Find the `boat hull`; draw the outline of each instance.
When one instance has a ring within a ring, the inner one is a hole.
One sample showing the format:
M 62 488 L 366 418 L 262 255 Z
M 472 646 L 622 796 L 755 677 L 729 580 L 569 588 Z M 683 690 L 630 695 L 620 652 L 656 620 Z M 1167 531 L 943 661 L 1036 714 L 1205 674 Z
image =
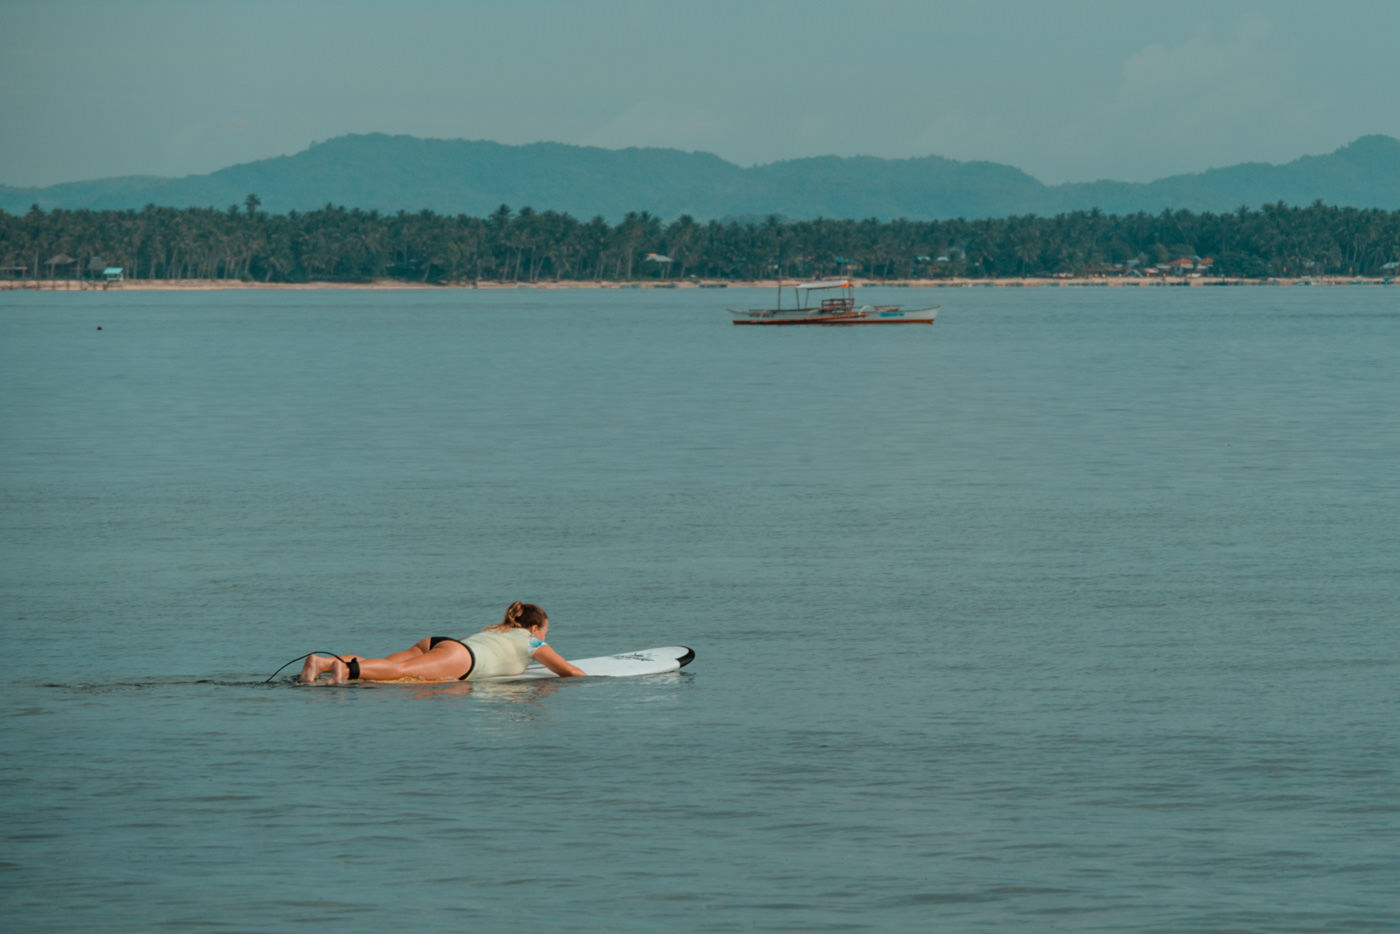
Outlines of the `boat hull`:
M 759 325 L 764 326 L 809 325 L 840 326 L 889 324 L 933 324 L 940 306 L 922 309 L 903 309 L 896 306 L 866 306 L 861 309 L 832 314 L 813 313 L 806 310 L 730 310 L 735 325 Z

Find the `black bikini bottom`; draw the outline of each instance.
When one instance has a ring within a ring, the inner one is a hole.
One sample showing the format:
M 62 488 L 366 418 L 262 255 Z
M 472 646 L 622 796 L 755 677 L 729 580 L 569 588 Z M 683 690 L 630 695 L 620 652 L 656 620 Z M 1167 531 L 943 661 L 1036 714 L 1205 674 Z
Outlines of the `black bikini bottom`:
M 467 645 L 462 641 L 452 637 L 435 636 L 430 638 L 430 650 L 435 647 L 440 643 L 446 641 L 451 641 L 463 646 L 468 652 L 471 662 L 466 672 L 456 680 L 467 680 L 474 669 L 475 665 L 475 655 Z

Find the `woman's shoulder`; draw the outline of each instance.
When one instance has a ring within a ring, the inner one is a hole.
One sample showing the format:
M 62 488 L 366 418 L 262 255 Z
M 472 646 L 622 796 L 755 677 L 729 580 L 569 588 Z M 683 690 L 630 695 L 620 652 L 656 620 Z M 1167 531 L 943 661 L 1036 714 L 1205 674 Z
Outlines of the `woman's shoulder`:
M 480 632 L 483 634 L 499 636 L 515 641 L 525 642 L 534 638 L 530 631 L 517 627 L 503 627 L 499 623 L 485 628 Z
M 548 644 L 537 637 L 532 631 L 521 628 L 514 628 L 503 634 L 514 643 L 531 653 L 543 646 Z

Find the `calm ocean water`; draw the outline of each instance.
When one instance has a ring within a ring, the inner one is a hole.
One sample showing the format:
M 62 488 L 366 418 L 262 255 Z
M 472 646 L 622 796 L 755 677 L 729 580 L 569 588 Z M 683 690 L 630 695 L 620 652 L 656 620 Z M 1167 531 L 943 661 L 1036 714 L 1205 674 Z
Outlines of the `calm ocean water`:
M 864 298 L 945 305 L 934 328 L 762 329 L 731 327 L 722 306 L 766 303 L 769 293 L 690 291 L 0 293 L 0 631 L 11 674 L 0 692 L 0 901 L 9 931 L 205 930 L 888 931 L 1323 931 L 1400 928 L 1400 661 L 1395 618 L 1400 589 L 1400 289 L 1343 288 L 870 290 Z M 494 621 L 515 598 L 538 601 L 552 616 L 551 643 L 570 658 L 681 642 L 698 660 L 674 676 L 527 685 L 302 687 L 265 677 L 307 650 L 384 654 L 429 634 L 463 635 Z

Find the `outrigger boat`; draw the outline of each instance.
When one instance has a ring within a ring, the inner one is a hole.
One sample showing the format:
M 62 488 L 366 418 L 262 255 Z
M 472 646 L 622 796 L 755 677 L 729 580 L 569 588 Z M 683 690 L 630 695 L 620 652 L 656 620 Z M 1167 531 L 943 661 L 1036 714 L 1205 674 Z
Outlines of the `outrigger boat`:
M 855 305 L 854 287 L 849 279 L 798 284 L 793 287 L 796 298 L 795 307 L 781 308 L 781 287 L 779 293 L 779 307 L 772 309 L 729 310 L 736 325 L 826 325 L 889 324 L 933 324 L 940 306 L 918 309 L 905 309 L 897 305 Z M 812 292 L 836 292 L 835 297 L 821 297 L 818 304 L 812 304 Z

